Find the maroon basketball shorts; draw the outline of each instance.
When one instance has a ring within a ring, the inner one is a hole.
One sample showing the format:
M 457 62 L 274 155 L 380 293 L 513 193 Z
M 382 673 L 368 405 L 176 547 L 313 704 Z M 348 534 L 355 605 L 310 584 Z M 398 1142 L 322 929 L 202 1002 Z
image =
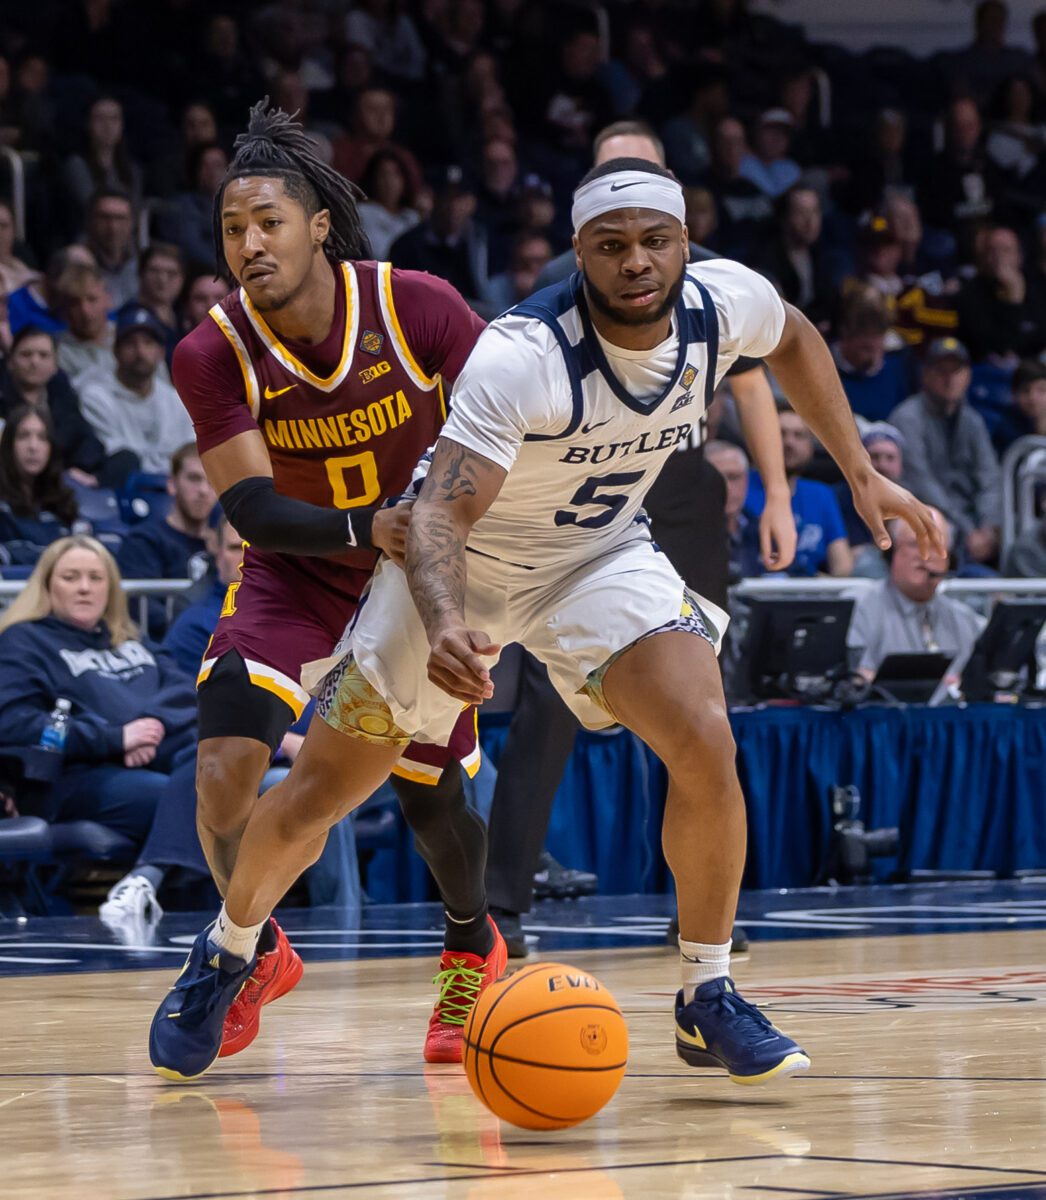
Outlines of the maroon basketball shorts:
M 351 591 L 334 590 L 283 562 L 251 555 L 246 558 L 241 580 L 230 585 L 197 678 L 200 701 L 200 737 L 243 736 L 267 743 L 274 752 L 290 725 L 301 717 L 310 699 L 300 682 L 302 664 L 329 656 L 355 612 L 358 601 Z M 480 762 L 475 709 L 464 710 L 446 746 L 410 744 L 392 773 L 414 781 L 435 784 L 448 760 L 457 759 L 471 776 L 477 772 Z M 344 580 L 362 590 L 370 573 L 360 571 L 358 581 Z

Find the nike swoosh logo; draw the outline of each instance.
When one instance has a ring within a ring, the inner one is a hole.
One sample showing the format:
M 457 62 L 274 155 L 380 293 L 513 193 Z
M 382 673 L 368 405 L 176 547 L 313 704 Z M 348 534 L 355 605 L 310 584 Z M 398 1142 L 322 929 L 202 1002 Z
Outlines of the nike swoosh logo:
M 267 385 L 264 391 L 264 399 L 272 399 L 281 395 L 296 387 L 296 384 L 292 384 L 277 390 L 273 390 Z
M 611 192 L 615 192 L 629 187 L 640 186 L 640 181 L 620 184 L 611 184 L 610 187 Z
M 609 423 L 612 418 L 609 418 L 599 422 L 590 424 L 584 424 L 581 430 L 582 434 L 587 434 Z

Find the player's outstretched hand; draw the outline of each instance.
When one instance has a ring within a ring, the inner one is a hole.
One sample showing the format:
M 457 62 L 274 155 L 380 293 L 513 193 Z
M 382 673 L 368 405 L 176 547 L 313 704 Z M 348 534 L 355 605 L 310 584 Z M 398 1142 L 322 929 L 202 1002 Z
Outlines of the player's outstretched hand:
M 468 629 L 462 625 L 454 625 L 441 630 L 432 641 L 428 667 L 428 676 L 431 681 L 448 694 L 468 704 L 479 704 L 493 695 L 494 688 L 484 657 L 491 657 L 499 653 L 501 647 L 491 642 L 484 632 Z
M 877 546 L 883 551 L 891 545 L 891 539 L 884 522 L 892 518 L 900 518 L 908 524 L 916 535 L 920 554 L 924 559 L 934 554 L 947 558 L 948 552 L 943 531 L 934 519 L 932 511 L 908 491 L 875 471 L 853 489 L 854 506 L 870 530 Z
M 790 492 L 779 496 L 767 495 L 759 524 L 760 558 L 769 571 L 781 571 L 790 566 L 795 556 L 797 545 L 797 533 L 794 515 L 792 511 Z
M 380 509 L 374 516 L 371 529 L 371 540 L 373 545 L 384 552 L 398 565 L 403 568 L 405 561 L 407 533 L 414 501 L 405 501 L 390 507 Z

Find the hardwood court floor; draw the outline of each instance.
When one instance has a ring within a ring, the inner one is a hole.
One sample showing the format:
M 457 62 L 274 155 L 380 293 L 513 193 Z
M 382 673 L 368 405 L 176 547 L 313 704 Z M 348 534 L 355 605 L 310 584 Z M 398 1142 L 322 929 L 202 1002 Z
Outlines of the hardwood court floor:
M 619 1094 L 597 1118 L 572 1130 L 543 1135 L 502 1126 L 479 1105 L 457 1067 L 423 1068 L 420 1049 L 431 996 L 429 961 L 415 958 L 310 965 L 298 990 L 267 1010 L 260 1040 L 242 1056 L 219 1063 L 198 1086 L 176 1087 L 151 1074 L 144 1049 L 149 1016 L 174 970 L 7 978 L 0 980 L 0 1194 L 13 1200 L 294 1197 L 339 1200 L 351 1196 L 470 1200 L 616 1200 L 621 1197 L 727 1200 L 871 1195 L 1046 1196 L 1046 934 L 1026 931 L 759 943 L 734 972 L 746 995 L 764 1004 L 813 1057 L 812 1073 L 769 1089 L 746 1089 L 684 1067 L 673 1054 L 670 1013 L 677 966 L 668 949 L 581 951 L 558 955 L 601 976 L 626 1011 L 632 1038 L 629 1072 Z

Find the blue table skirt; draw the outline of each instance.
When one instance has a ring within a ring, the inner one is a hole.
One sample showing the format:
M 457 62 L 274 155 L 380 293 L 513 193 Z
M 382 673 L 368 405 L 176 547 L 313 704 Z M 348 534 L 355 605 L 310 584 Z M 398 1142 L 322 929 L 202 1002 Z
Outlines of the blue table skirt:
M 854 784 L 860 789 L 866 827 L 900 826 L 901 858 L 878 869 L 988 869 L 1003 873 L 1046 866 L 1046 709 L 980 705 L 966 708 L 873 708 L 847 713 L 794 708 L 733 712 L 731 719 L 738 748 L 738 767 L 748 809 L 749 843 L 745 887 L 805 887 L 815 882 L 823 865 L 832 825 L 828 792 L 833 784 Z M 597 871 L 603 894 L 665 891 L 671 885 L 659 844 L 667 776 L 658 760 L 630 734 L 622 731 L 609 734 L 582 733 L 557 796 L 548 841 L 551 851 L 565 864 Z M 433 892 L 404 832 L 397 849 L 378 854 L 366 879 L 373 900 L 422 900 Z M 480 718 L 484 752 L 496 763 L 507 732 L 507 713 Z

